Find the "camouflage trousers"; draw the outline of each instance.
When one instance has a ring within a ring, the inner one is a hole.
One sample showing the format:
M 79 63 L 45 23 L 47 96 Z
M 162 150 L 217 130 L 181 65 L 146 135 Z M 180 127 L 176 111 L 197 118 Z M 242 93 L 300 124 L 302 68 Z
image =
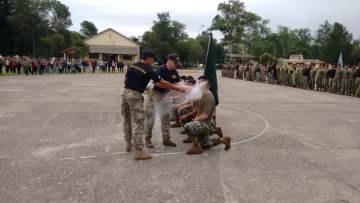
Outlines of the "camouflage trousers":
M 175 116 L 177 120 L 179 120 L 181 116 L 187 115 L 188 114 L 192 112 L 192 109 L 190 108 L 181 109 L 180 112 L 177 107 L 179 106 L 177 105 L 173 105 L 172 108 L 173 113 Z M 192 118 L 187 118 L 189 119 L 181 120 L 181 123 L 183 127 L 186 123 L 193 121 L 192 120 Z
M 152 137 L 152 131 L 155 124 L 155 117 L 157 113 L 159 114 L 161 121 L 161 127 L 162 135 L 164 140 L 169 140 L 170 138 L 170 119 L 171 103 L 170 96 L 167 94 L 163 94 L 155 90 L 152 90 L 149 94 L 145 106 L 145 119 L 144 130 L 145 138 L 147 139 L 151 139 Z
M 329 83 L 329 78 L 325 77 L 323 79 L 323 87 L 324 91 L 328 91 Z
M 192 112 L 191 108 L 187 108 L 185 109 L 181 109 L 179 112 L 180 117 L 188 114 Z M 193 118 L 189 118 L 181 120 L 181 123 L 183 127 L 188 123 L 192 121 Z
M 355 90 L 355 96 L 360 96 L 360 77 L 357 77 L 355 81 L 355 87 L 354 92 Z
M 246 80 L 250 80 L 250 73 L 251 72 L 247 71 L 245 73 L 245 78 Z
M 342 79 L 342 85 L 341 92 L 344 93 L 349 93 L 350 92 L 349 79 Z
M 336 92 L 341 92 L 341 86 L 342 80 L 337 78 L 334 78 L 332 89 L 332 92 L 338 93 Z
M 129 89 L 125 89 L 122 98 L 122 114 L 124 118 L 123 127 L 124 135 L 126 141 L 131 142 L 132 140 L 135 149 L 142 149 L 143 145 L 142 139 L 144 126 L 144 109 L 143 107 L 144 99 L 141 93 Z
M 201 144 L 202 148 L 206 149 L 214 147 L 218 145 L 218 139 L 211 139 L 209 138 L 212 130 L 216 127 L 216 125 L 215 121 L 211 119 L 212 120 L 200 121 L 194 121 L 187 123 L 184 127 L 185 130 L 190 140 L 194 143 L 198 142 Z
M 315 88 L 317 90 L 322 90 L 323 88 L 323 79 L 320 77 L 316 77 L 315 80 L 315 85 L 316 83 Z
M 334 78 L 329 78 L 328 87 L 328 92 L 333 92 L 333 90 Z

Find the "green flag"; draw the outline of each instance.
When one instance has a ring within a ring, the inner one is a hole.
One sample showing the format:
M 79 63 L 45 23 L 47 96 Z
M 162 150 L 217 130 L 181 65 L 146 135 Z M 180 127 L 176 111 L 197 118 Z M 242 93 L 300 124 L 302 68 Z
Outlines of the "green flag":
M 204 75 L 208 76 L 210 80 L 211 85 L 210 88 L 211 91 L 214 96 L 215 100 L 215 105 L 217 105 L 219 104 L 218 93 L 218 89 L 217 78 L 215 60 L 215 47 L 214 45 L 212 33 L 209 33 L 209 43 L 208 48 L 205 65 Z

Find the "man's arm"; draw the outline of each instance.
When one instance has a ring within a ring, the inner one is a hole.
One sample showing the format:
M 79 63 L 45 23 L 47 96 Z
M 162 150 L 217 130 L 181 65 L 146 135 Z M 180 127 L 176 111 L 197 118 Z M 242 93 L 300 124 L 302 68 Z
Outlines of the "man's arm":
M 185 92 L 185 89 L 181 87 L 176 86 L 162 79 L 160 81 L 156 83 L 157 86 L 162 88 L 169 89 L 181 92 Z
M 182 120 L 186 119 L 190 117 L 195 117 L 197 115 L 198 109 L 197 107 L 196 109 L 194 109 L 191 113 L 184 115 L 180 117 L 180 120 Z

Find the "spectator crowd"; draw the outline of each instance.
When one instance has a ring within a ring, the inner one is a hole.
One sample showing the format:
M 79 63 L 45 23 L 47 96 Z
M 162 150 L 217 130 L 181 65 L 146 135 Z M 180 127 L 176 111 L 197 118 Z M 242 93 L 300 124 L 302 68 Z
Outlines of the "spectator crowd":
M 14 57 L 0 57 L 0 74 L 4 74 L 11 75 L 18 74 L 33 75 L 52 74 L 75 73 L 89 72 L 96 73 L 94 72 L 111 73 L 124 73 L 125 64 L 120 61 L 83 60 L 77 59 L 67 60 L 63 58 L 57 58 L 47 59 L 43 58 L 33 59 L 29 57 L 25 56 L 16 56 Z

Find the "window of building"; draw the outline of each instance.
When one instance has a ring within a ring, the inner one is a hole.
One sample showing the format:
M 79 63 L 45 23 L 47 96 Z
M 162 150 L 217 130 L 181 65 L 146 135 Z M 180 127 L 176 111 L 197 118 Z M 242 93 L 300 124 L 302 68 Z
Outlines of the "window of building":
M 132 55 L 123 55 L 123 60 L 132 60 Z
M 99 54 L 97 53 L 89 53 L 89 58 L 93 59 L 97 59 L 99 56 Z

